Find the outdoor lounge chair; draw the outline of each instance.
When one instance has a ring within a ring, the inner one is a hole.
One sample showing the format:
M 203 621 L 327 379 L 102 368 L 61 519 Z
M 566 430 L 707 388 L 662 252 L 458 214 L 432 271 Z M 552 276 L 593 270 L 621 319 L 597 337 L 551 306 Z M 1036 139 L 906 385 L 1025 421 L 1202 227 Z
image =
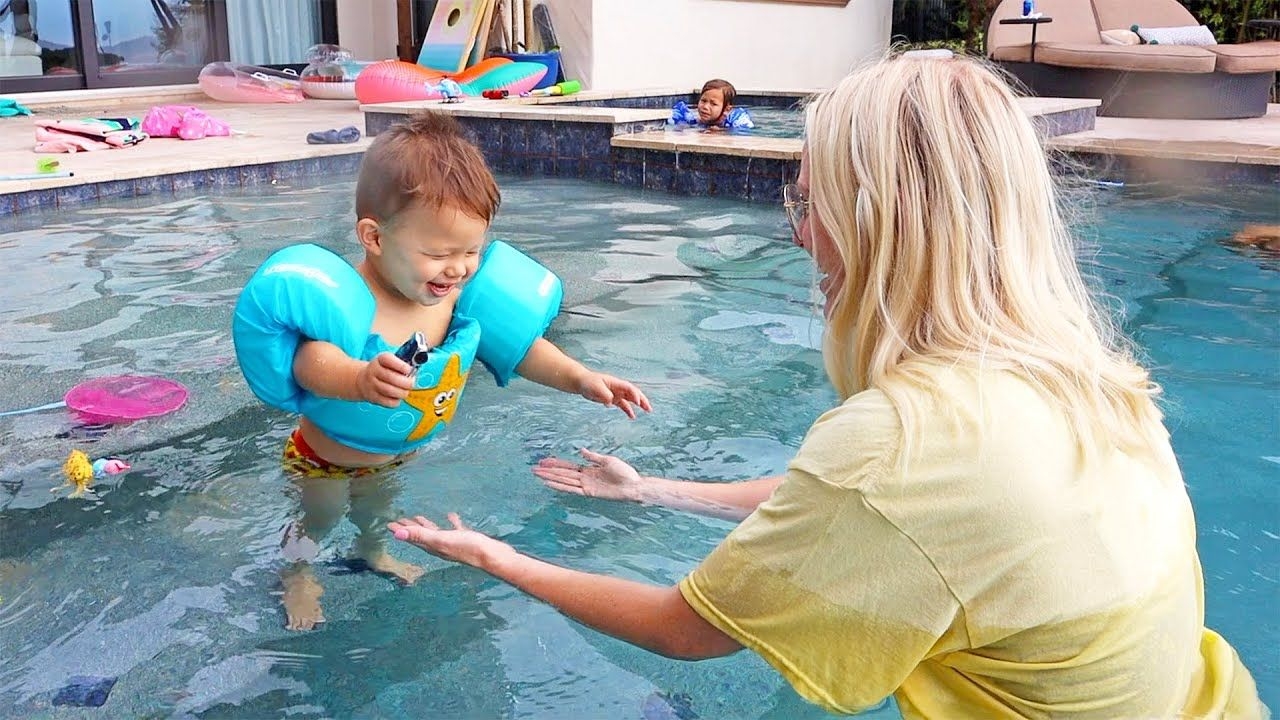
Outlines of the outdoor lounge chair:
M 1021 17 L 1022 0 L 1003 0 L 990 18 L 986 39 L 986 54 L 1022 82 L 1032 94 L 1049 97 L 1100 98 L 1099 115 L 1155 118 L 1217 119 L 1255 117 L 1266 114 L 1269 94 L 1280 66 L 1280 42 L 1268 40 L 1241 44 L 1189 45 L 1165 44 L 1105 45 L 1102 31 L 1126 31 L 1136 25 L 1143 29 L 1188 27 L 1200 24 L 1177 0 L 1037 0 L 1037 11 L 1053 21 L 1037 25 L 1003 24 L 999 21 Z M 1037 31 L 1032 43 L 1032 28 Z

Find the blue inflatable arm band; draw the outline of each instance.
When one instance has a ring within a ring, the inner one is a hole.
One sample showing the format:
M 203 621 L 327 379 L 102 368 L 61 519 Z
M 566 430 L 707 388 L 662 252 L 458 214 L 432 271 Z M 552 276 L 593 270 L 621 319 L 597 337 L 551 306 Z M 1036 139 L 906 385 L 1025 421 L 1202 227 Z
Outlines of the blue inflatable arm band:
M 563 296 L 563 287 L 559 278 L 547 268 L 507 243 L 495 239 L 486 248 L 476 275 L 464 285 L 454 313 L 476 319 L 482 327 L 477 357 L 494 375 L 499 386 L 507 386 L 516 369 L 536 340 L 541 337 L 559 312 Z
M 746 107 L 733 107 L 724 121 L 724 125 L 730 129 L 750 129 L 755 127 L 749 112 Z
M 668 124 L 684 125 L 695 125 L 699 123 L 699 120 L 696 108 L 690 107 L 686 101 L 681 100 L 676 102 L 673 107 L 671 116 L 668 120 Z
M 298 345 L 305 340 L 320 340 L 335 344 L 352 357 L 360 357 L 374 320 L 375 302 L 362 277 L 344 258 L 329 250 L 313 244 L 301 244 L 279 250 L 263 263 L 245 285 L 236 304 L 232 326 L 233 340 L 238 361 L 250 388 L 259 399 L 272 406 L 289 412 L 300 413 L 303 399 L 308 393 L 294 380 L 293 363 Z

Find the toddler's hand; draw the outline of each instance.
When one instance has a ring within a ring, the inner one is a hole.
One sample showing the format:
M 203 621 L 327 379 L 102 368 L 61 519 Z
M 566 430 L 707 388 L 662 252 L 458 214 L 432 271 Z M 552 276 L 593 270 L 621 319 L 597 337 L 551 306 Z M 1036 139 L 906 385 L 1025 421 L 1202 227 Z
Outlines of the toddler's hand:
M 408 364 L 390 352 L 383 352 L 376 356 L 364 366 L 357 377 L 357 390 L 361 399 L 371 403 L 394 408 L 403 400 L 414 387 L 414 378 L 411 373 L 412 369 Z
M 590 371 L 583 378 L 579 386 L 579 394 L 589 400 L 606 405 L 619 407 L 630 419 L 635 419 L 636 413 L 633 406 L 637 406 L 647 412 L 653 411 L 647 398 L 634 384 L 607 374 Z

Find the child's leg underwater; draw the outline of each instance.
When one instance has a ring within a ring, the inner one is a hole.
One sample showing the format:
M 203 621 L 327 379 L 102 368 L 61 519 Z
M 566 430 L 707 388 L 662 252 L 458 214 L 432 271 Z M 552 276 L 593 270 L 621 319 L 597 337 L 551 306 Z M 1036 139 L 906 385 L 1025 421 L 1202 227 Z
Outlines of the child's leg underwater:
M 302 516 L 288 527 L 282 542 L 282 554 L 289 563 L 280 571 L 283 590 L 282 602 L 286 615 L 286 628 L 293 630 L 307 630 L 325 621 L 319 599 L 324 592 L 312 568 L 322 541 L 341 521 L 346 511 L 349 492 L 349 478 L 317 466 L 297 446 L 297 433 L 286 443 L 283 454 L 283 464 L 289 478 L 298 489 Z
M 400 516 L 394 511 L 393 502 L 401 484 L 392 476 L 385 472 L 360 476 L 351 480 L 350 491 L 351 507 L 349 517 L 358 530 L 354 545 L 354 555 L 362 560 L 375 572 L 393 577 L 407 585 L 412 584 L 425 573 L 422 567 L 393 558 L 388 552 L 388 534 L 385 528 L 386 524 Z
M 294 482 L 299 486 L 303 516 L 288 528 L 282 544 L 282 553 L 289 562 L 281 572 L 281 579 L 284 590 L 282 601 L 287 617 L 287 628 L 293 630 L 305 630 L 325 621 L 319 600 L 323 590 L 312 569 L 322 541 L 340 522 L 345 512 L 348 494 L 348 481 L 340 478 L 322 477 L 295 477 Z

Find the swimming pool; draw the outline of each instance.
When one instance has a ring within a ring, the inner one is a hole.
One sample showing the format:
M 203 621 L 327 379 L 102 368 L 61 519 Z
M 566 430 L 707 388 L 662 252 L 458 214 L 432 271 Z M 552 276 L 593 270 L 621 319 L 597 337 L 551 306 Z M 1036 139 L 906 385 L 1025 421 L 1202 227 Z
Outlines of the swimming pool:
M 749 107 L 755 128 L 747 130 L 736 130 L 732 133 L 746 136 L 780 138 L 802 138 L 804 117 L 800 109 L 786 109 L 766 107 Z M 685 133 L 708 132 L 700 127 L 682 126 L 671 131 Z
M 757 108 L 753 107 L 750 110 L 755 127 L 747 132 L 751 135 L 761 137 L 796 138 L 803 138 L 804 113 L 800 108 L 788 109 L 761 107 Z
M 251 269 L 282 244 L 312 240 L 354 254 L 349 236 L 352 184 L 343 182 L 121 201 L 14 218 L 0 237 L 0 259 L 10 279 L 0 289 L 4 409 L 44 404 L 84 377 L 128 371 L 174 376 L 192 388 L 192 403 L 171 417 L 103 430 L 78 427 L 60 410 L 0 419 L 0 674 L 0 717 L 40 714 L 73 675 L 117 677 L 108 704 L 83 717 L 434 717 L 823 718 L 750 653 L 700 664 L 665 660 L 587 630 L 499 583 L 398 546 L 393 552 L 426 565 L 428 576 L 406 589 L 341 562 L 352 536 L 349 524 L 331 536 L 320 568 L 328 625 L 314 633 L 285 632 L 276 596 L 280 538 L 295 506 L 276 460 L 290 420 L 252 400 L 234 364 L 229 332 L 231 304 Z M 521 381 L 502 391 L 478 370 L 453 426 L 427 452 L 398 471 L 399 507 L 437 517 L 450 509 L 540 558 L 662 584 L 679 579 L 731 528 L 729 522 L 552 494 L 527 472 L 536 458 L 584 446 L 620 453 L 650 473 L 733 478 L 780 471 L 815 416 L 833 403 L 816 348 L 819 327 L 810 303 L 810 261 L 785 240 L 785 222 L 777 207 L 656 194 L 568 180 L 503 178 L 504 202 L 494 233 L 528 249 L 566 280 L 566 305 L 550 336 L 573 355 L 641 384 L 656 412 L 631 423 L 618 413 Z M 1085 227 L 1095 248 L 1089 265 L 1121 303 L 1170 397 L 1169 421 L 1198 515 L 1210 622 L 1240 650 L 1272 707 L 1280 701 L 1276 657 L 1280 628 L 1273 610 L 1280 578 L 1276 353 L 1280 343 L 1280 264 L 1226 248 L 1217 240 L 1274 208 L 1274 192 L 1242 190 L 1190 196 L 1133 187 L 1097 190 L 1090 198 L 1099 218 Z M 125 455 L 136 468 L 101 485 L 97 497 L 76 501 L 48 491 L 60 481 L 58 465 L 71 447 Z

